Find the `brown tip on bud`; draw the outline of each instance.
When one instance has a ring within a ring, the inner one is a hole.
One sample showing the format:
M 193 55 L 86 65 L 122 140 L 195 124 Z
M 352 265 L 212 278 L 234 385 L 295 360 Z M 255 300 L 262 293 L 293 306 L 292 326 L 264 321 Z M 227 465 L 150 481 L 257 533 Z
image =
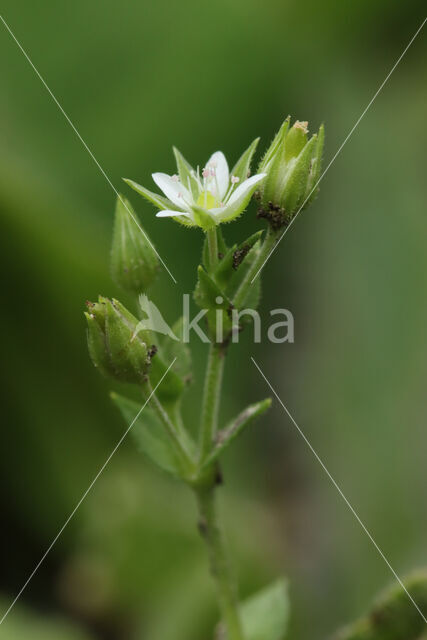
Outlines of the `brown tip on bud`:
M 295 128 L 300 129 L 305 133 L 307 134 L 308 132 L 308 121 L 299 121 L 297 120 L 294 125 Z

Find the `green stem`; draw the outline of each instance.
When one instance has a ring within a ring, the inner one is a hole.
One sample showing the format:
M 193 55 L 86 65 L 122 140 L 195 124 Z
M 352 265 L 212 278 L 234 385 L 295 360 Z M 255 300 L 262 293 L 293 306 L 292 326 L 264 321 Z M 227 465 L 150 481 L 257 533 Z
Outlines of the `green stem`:
M 214 228 L 207 230 L 207 238 L 209 251 L 209 255 L 210 269 L 216 266 L 218 259 L 218 244 L 217 231 L 215 226 Z
M 244 640 L 238 608 L 237 591 L 227 555 L 222 531 L 218 523 L 215 496 L 215 486 L 210 486 L 198 490 L 197 495 L 199 510 L 199 530 L 208 545 L 211 573 L 214 578 L 222 622 L 227 630 L 227 640 Z
M 255 276 L 259 277 L 258 272 L 265 262 L 276 243 L 280 232 L 274 230 L 269 226 L 262 246 L 257 258 L 245 275 L 234 297 L 233 304 L 237 309 L 242 308 L 252 285 L 252 281 Z
M 201 424 L 200 433 L 200 460 L 202 460 L 210 453 L 217 428 L 218 414 L 224 365 L 225 355 L 221 344 L 211 343 L 209 349 L 202 404 Z

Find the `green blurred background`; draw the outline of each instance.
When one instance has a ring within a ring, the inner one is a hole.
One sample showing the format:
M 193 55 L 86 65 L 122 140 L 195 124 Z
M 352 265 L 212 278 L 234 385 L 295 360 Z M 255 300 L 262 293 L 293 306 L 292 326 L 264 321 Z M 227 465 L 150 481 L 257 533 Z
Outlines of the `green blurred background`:
M 248 358 L 253 354 L 399 575 L 426 563 L 426 373 L 427 363 L 426 234 L 426 74 L 427 32 L 421 33 L 323 181 L 318 201 L 295 223 L 263 272 L 263 308 L 288 307 L 295 316 L 296 340 L 293 345 L 251 345 L 248 337 L 230 353 L 221 415 L 227 419 L 249 401 L 268 395 L 268 389 Z M 110 178 L 129 197 L 178 284 L 163 273 L 152 296 L 170 321 L 180 314 L 181 294 L 192 290 L 201 249 L 201 234 L 154 217 L 154 210 L 121 182 L 123 175 L 150 186 L 152 171 L 173 172 L 172 143 L 194 164 L 202 164 L 214 150 L 223 149 L 232 164 L 257 134 L 265 147 L 287 113 L 317 128 L 323 120 L 327 128 L 325 163 L 329 161 L 424 18 L 423 3 L 371 0 L 357 2 L 253 0 L 202 2 L 23 1 L 2 0 L 2 14 Z M 6 30 L 0 24 L 0 57 L 2 66 L 0 175 L 3 379 L 0 479 L 1 535 L 0 613 L 6 610 L 126 427 L 108 397 L 109 383 L 99 377 L 89 361 L 85 340 L 84 301 L 98 295 L 121 295 L 110 281 L 108 263 L 115 195 Z M 217 615 L 203 547 L 195 529 L 196 512 L 190 495 L 139 456 L 130 437 L 122 446 L 0 629 L 1 640 L 208 640 Z M 376 592 L 393 579 L 390 572 L 277 402 L 272 411 L 225 456 L 222 507 L 244 597 L 281 573 L 289 577 L 292 603 L 291 638 L 322 638 L 366 608 Z M 196 422 L 205 350 L 197 344 L 194 359 L 198 378 L 187 399 L 187 419 Z M 259 227 L 252 209 L 225 231 L 234 240 Z

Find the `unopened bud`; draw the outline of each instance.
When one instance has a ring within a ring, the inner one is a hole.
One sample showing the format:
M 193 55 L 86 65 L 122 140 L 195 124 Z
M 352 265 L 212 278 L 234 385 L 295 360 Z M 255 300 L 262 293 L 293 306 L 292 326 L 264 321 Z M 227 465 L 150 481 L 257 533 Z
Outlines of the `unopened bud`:
M 320 176 L 324 139 L 324 126 L 320 127 L 319 132 L 308 139 L 308 123 L 298 121 L 290 128 L 290 121 L 289 116 L 284 122 L 281 128 L 268 149 L 257 171 L 267 173 L 267 177 L 261 185 L 259 194 L 261 203 L 260 216 L 268 219 L 273 227 L 277 229 L 288 224 L 299 210 L 306 207 L 315 197 L 318 190 L 317 184 Z
M 137 294 L 145 292 L 155 279 L 159 270 L 159 259 L 151 241 L 139 222 L 129 201 L 119 195 L 116 206 L 111 257 L 111 267 L 113 280 L 125 290 Z
M 88 325 L 88 342 L 89 352 L 94 365 L 105 375 L 112 377 L 121 382 L 134 383 L 142 383 L 149 369 L 153 350 L 149 349 L 149 336 L 147 332 L 139 331 L 137 327 L 139 321 L 118 301 L 100 297 L 97 303 L 87 302 L 88 310 L 85 314 Z

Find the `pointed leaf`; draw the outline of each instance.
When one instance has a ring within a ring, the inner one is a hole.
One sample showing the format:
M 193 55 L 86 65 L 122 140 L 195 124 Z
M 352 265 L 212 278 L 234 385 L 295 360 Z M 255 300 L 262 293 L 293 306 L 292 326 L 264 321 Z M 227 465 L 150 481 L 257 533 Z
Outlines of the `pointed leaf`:
M 260 139 L 259 137 L 253 141 L 247 149 L 242 155 L 237 162 L 231 171 L 231 175 L 239 178 L 242 183 L 250 174 L 250 166 L 253 155 L 256 149 Z
M 194 300 L 199 307 L 205 309 L 222 309 L 227 310 L 231 308 L 231 303 L 223 291 L 215 282 L 204 269 L 201 265 L 198 268 L 198 282 L 194 294 Z M 222 302 L 216 299 L 222 298 Z
M 248 254 L 260 238 L 264 231 L 260 230 L 238 245 L 233 245 L 219 262 L 214 273 L 215 280 L 220 287 L 224 287 L 229 281 L 233 274 L 245 260 Z
M 215 444 L 214 448 L 202 466 L 207 466 L 216 460 L 231 443 L 243 430 L 250 423 L 256 418 L 260 416 L 270 408 L 272 399 L 268 398 L 264 400 L 249 406 L 243 411 L 223 429 L 218 432 L 215 439 Z
M 232 275 L 227 286 L 226 291 L 229 298 L 233 300 L 238 289 L 241 283 L 244 279 L 258 257 L 260 249 L 260 241 L 258 240 L 247 255 L 244 261 Z M 261 278 L 257 277 L 252 284 L 245 299 L 240 306 L 240 309 L 246 308 L 255 309 L 258 307 L 261 294 Z M 248 316 L 244 316 L 245 320 L 251 319 Z
M 165 471 L 179 477 L 181 473 L 180 463 L 173 444 L 158 417 L 148 404 L 141 412 L 131 428 L 131 432 L 139 448 L 158 466 Z M 128 427 L 135 419 L 143 405 L 136 402 L 125 397 L 112 392 L 110 396 L 122 414 Z

